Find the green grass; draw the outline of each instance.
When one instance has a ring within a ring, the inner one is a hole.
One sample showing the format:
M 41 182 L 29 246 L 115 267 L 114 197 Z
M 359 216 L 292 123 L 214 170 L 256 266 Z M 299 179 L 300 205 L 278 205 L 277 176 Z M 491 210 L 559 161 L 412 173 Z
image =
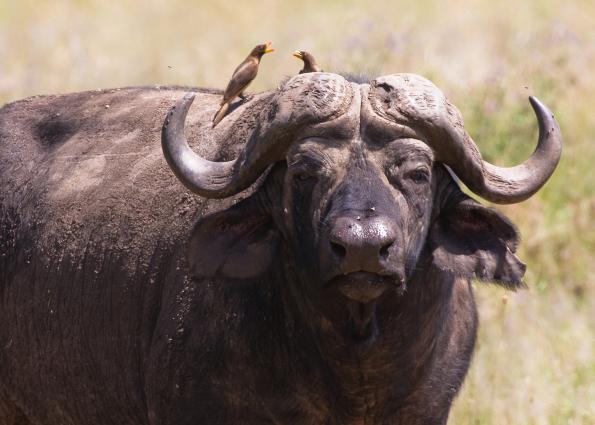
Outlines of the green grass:
M 595 243 L 594 218 L 595 110 L 595 2 L 588 0 L 561 3 L 552 0 L 413 2 L 381 0 L 375 2 L 353 1 L 238 2 L 232 1 L 64 1 L 0 0 L 0 103 L 31 95 L 144 84 L 177 84 L 224 87 L 232 70 L 256 43 L 272 40 L 278 52 L 265 57 L 252 90 L 272 88 L 286 75 L 294 75 L 301 66 L 290 54 L 295 49 L 311 50 L 325 69 L 376 74 L 415 72 L 431 78 L 462 111 L 468 129 L 488 160 L 503 165 L 517 164 L 531 153 L 537 137 L 536 123 L 526 96 L 535 94 L 553 110 L 560 123 L 565 141 L 563 157 L 555 175 L 537 195 L 524 203 L 500 208 L 517 224 L 523 234 L 520 256 L 528 264 L 528 290 L 513 294 L 493 286 L 477 284 L 481 324 L 478 347 L 468 379 L 454 407 L 451 422 L 457 424 L 595 424 Z

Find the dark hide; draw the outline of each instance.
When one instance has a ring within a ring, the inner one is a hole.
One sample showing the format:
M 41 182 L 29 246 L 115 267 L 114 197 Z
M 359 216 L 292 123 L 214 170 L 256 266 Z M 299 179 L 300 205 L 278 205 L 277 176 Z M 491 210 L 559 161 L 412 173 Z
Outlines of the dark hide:
M 349 312 L 339 303 L 331 302 L 326 305 L 330 319 L 321 316 L 316 308 L 300 300 L 299 280 L 287 280 L 287 276 L 299 276 L 299 272 L 280 266 L 288 263 L 279 247 L 275 216 L 283 211 L 271 208 L 268 219 L 262 215 L 272 196 L 278 197 L 285 168 L 278 166 L 258 193 L 229 210 L 204 219 L 195 227 L 189 257 L 201 284 L 195 287 L 197 306 L 188 320 L 190 324 L 209 320 L 209 331 L 206 336 L 204 327 L 190 331 L 183 343 L 185 351 L 169 361 L 179 366 L 185 365 L 183 376 L 202 376 L 201 380 L 179 381 L 180 391 L 175 410 L 186 414 L 174 415 L 177 423 L 201 423 L 215 420 L 219 423 L 328 423 L 337 424 L 356 423 L 363 418 L 370 423 L 425 424 L 444 423 L 452 401 L 465 376 L 474 347 L 477 319 L 469 278 L 474 277 L 480 265 L 486 264 L 482 279 L 504 281 L 501 271 L 509 269 L 506 285 L 519 284 L 524 269 L 510 252 L 516 245 L 516 231 L 503 216 L 470 200 L 440 168 L 436 172 L 445 187 L 437 193 L 436 205 L 446 205 L 442 212 L 437 212 L 423 253 L 403 295 L 395 298 L 391 292 L 378 300 L 376 308 L 378 335 L 375 340 L 355 344 L 344 338 L 351 330 L 336 328 L 330 323 L 349 323 Z M 220 265 L 235 257 L 238 246 L 251 246 L 257 248 L 248 250 L 246 262 L 252 261 L 260 268 L 266 258 L 268 266 L 245 277 L 243 286 L 228 284 L 238 276 Z M 449 252 L 450 247 L 436 247 L 436 240 L 461 237 L 458 231 L 465 232 L 464 252 Z M 453 273 L 458 260 L 457 255 L 464 255 L 470 266 Z M 280 286 L 273 284 L 276 275 L 286 283 Z M 238 216 L 244 217 L 242 225 L 235 225 Z M 474 216 L 456 213 L 471 210 Z M 254 405 L 264 405 L 267 409 L 254 409 Z M 307 262 L 307 256 L 296 260 Z M 219 228 L 215 223 L 227 223 Z M 216 330 L 221 325 L 225 333 Z
M 295 141 L 287 155 L 250 189 L 228 200 L 207 200 L 189 195 L 177 181 L 162 158 L 158 131 L 169 107 L 185 93 L 181 90 L 129 89 L 35 98 L 7 105 L 0 112 L 0 424 L 152 424 L 337 424 L 443 424 L 469 366 L 476 337 L 477 315 L 470 281 L 475 277 L 513 288 L 520 286 L 524 267 L 514 254 L 518 240 L 515 228 L 502 214 L 478 204 L 463 193 L 424 143 L 409 134 L 396 136 L 362 112 L 360 88 L 354 84 L 352 109 Z M 212 161 L 235 158 L 259 120 L 275 115 L 274 93 L 258 94 L 236 108 L 212 131 L 209 122 L 219 105 L 220 95 L 200 91 L 187 119 L 187 135 L 195 150 Z M 213 141 L 232 128 L 222 145 Z M 345 229 L 361 228 L 363 239 Z

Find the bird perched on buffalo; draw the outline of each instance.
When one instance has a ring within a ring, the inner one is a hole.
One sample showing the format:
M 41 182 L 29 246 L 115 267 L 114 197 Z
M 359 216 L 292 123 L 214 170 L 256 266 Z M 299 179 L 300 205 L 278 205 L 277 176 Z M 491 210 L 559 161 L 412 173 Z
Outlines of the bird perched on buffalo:
M 300 74 L 314 72 L 323 72 L 322 68 L 318 65 L 315 59 L 312 54 L 306 51 L 294 51 L 293 56 L 303 61 L 304 65 L 303 69 L 298 73 Z
M 214 127 L 222 120 L 226 113 L 232 100 L 237 96 L 243 98 L 243 92 L 256 76 L 262 55 L 275 51 L 271 46 L 271 41 L 265 44 L 260 44 L 254 47 L 251 52 L 241 64 L 235 69 L 224 93 L 220 108 L 213 118 L 212 128 Z

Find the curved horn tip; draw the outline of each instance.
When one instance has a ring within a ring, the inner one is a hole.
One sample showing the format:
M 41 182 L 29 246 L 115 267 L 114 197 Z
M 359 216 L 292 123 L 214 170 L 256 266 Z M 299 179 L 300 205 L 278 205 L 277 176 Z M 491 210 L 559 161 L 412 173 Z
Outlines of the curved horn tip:
M 481 159 L 477 162 L 473 154 L 468 156 L 471 165 L 468 169 L 455 162 L 449 164 L 465 184 L 475 193 L 488 201 L 501 204 L 509 204 L 521 202 L 534 194 L 545 184 L 554 171 L 560 159 L 562 148 L 562 138 L 560 128 L 552 113 L 543 103 L 533 96 L 529 96 L 529 101 L 535 113 L 539 128 L 539 135 L 536 148 L 530 157 L 521 164 L 513 167 L 499 167 Z M 460 146 L 464 146 L 463 140 L 458 139 L 452 141 Z M 481 180 L 477 180 L 477 173 L 482 173 Z
M 177 101 L 171 108 L 169 114 L 171 115 L 176 111 L 174 110 L 178 109 L 182 112 L 179 113 L 186 113 L 193 102 L 195 98 L 195 93 L 191 92 L 188 92 L 184 97 Z
M 561 137 L 559 125 L 556 120 L 554 115 L 552 111 L 538 99 L 533 96 L 529 96 L 529 100 L 538 120 L 540 131 L 543 131 L 544 133 L 549 135 L 553 133 L 557 135 L 559 139 Z M 559 141 L 561 145 L 561 138 Z
M 190 106 L 193 102 L 195 98 L 195 93 L 191 92 L 189 92 L 171 108 L 173 109 L 172 110 L 176 109 L 176 107 L 180 106 L 180 109 L 187 111 Z
M 163 126 L 163 132 L 167 129 L 173 116 L 177 108 L 177 116 L 183 119 L 180 121 L 184 121 L 186 117 L 188 111 L 195 98 L 195 93 L 189 91 L 184 97 L 176 102 L 170 109 L 166 116 Z
M 529 101 L 532 107 L 536 113 L 542 113 L 542 114 L 551 116 L 552 118 L 554 117 L 552 112 L 550 111 L 548 107 L 543 104 L 539 99 L 534 96 L 529 96 Z
M 195 93 L 193 92 L 187 92 L 183 98 L 183 100 L 185 99 L 189 99 L 193 100 L 195 97 Z

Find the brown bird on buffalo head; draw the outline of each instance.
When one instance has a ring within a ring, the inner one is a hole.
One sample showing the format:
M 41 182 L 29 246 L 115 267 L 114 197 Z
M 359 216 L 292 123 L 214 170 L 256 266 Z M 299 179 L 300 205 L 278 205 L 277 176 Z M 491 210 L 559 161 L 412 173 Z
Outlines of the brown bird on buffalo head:
M 294 51 L 293 56 L 303 61 L 304 63 L 304 68 L 298 73 L 300 74 L 312 72 L 323 72 L 323 71 L 316 61 L 312 54 L 306 51 Z
M 255 46 L 251 52 L 241 64 L 235 69 L 224 93 L 220 108 L 214 117 L 212 127 L 214 127 L 222 120 L 226 113 L 232 100 L 237 96 L 244 98 L 243 92 L 256 76 L 257 74 L 260 61 L 263 55 L 275 51 L 271 46 L 271 42 Z

